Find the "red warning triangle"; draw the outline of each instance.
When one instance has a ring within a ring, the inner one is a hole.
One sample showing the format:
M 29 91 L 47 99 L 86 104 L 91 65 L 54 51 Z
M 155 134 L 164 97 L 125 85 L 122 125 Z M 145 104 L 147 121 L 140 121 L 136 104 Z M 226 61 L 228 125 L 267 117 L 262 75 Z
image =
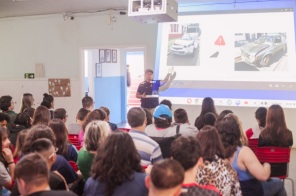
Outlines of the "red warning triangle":
M 225 44 L 224 38 L 220 35 L 216 41 L 215 40 L 215 45 L 223 46 L 222 45 L 224 46 Z

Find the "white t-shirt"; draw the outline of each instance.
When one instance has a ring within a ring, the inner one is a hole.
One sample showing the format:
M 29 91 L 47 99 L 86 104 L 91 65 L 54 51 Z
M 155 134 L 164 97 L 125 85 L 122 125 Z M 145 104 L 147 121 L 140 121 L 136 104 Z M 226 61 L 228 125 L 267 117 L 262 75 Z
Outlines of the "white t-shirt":
M 145 133 L 150 137 L 171 137 L 176 135 L 176 133 L 177 125 L 176 125 L 163 129 L 156 128 L 155 124 L 150 124 L 152 125 L 148 125 L 145 129 Z M 196 136 L 198 132 L 197 128 L 195 126 L 185 123 L 187 124 L 182 124 L 180 125 L 179 134 L 186 137 L 187 136 L 191 136 L 196 137 Z

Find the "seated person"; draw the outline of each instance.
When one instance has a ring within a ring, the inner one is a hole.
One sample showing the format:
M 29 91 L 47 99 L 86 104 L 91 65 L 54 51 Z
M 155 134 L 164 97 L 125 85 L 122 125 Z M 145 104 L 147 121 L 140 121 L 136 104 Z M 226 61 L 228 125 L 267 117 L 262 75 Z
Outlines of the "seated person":
M 78 135 L 80 130 L 82 130 L 82 126 L 86 117 L 89 112 L 90 111 L 84 108 L 81 108 L 78 112 L 76 116 L 76 122 L 68 125 L 68 133 L 70 134 L 74 134 Z
M 87 96 L 85 96 L 82 100 L 82 107 L 90 111 L 92 111 L 94 108 L 94 102 L 92 98 L 93 97 Z
M 65 124 L 67 121 L 68 116 L 66 110 L 63 108 L 59 108 L 55 110 L 54 111 L 54 118 L 56 118 L 61 119 Z
M 116 124 L 109 122 L 110 120 L 110 110 L 106 107 L 100 107 L 99 109 L 103 110 L 106 114 L 106 116 L 105 121 L 108 122 L 112 131 L 116 131 L 118 128 Z
M 214 113 L 210 112 L 209 112 L 205 114 L 204 117 L 204 124 L 207 125 L 214 126 L 216 122 L 216 115 Z
M 10 127 L 10 134 L 9 138 L 11 142 L 14 146 L 16 146 L 16 142 L 18 134 L 24 130 L 30 128 L 31 126 L 31 120 L 29 115 L 26 111 L 18 114 L 17 115 L 14 122 Z
M 156 196 L 160 195 L 167 196 L 176 196 L 180 194 L 181 190 L 181 186 L 184 180 L 184 170 L 183 168 L 178 161 L 171 159 L 165 159 L 158 162 L 153 166 L 149 177 L 148 175 L 145 180 L 146 186 L 149 190 L 149 196 Z
M 258 139 L 261 132 L 264 128 L 266 124 L 266 119 L 267 109 L 263 107 L 260 107 L 256 110 L 255 115 L 255 116 L 257 123 L 254 127 L 250 128 L 246 131 L 246 135 L 248 139 Z
M 196 183 L 196 172 L 199 167 L 203 165 L 203 161 L 201 149 L 198 142 L 196 138 L 190 136 L 188 137 L 179 137 L 172 143 L 171 148 L 172 158 L 180 163 L 185 171 L 185 175 L 182 186 L 182 190 L 181 195 L 187 196 L 196 195 L 204 195 L 219 196 L 220 194 L 216 187 L 209 185 L 201 185 Z
M 8 115 L 4 113 L 1 113 L 0 111 L 0 127 L 7 128 L 7 126 L 10 121 L 10 119 Z
M 193 125 L 192 126 L 189 122 L 188 116 L 186 110 L 180 108 L 174 111 L 174 115 L 175 125 L 180 125 L 180 131 L 182 135 L 189 135 L 195 137 L 198 132 L 197 128 Z M 188 132 L 188 134 L 182 134 L 183 132 L 183 130 Z
M 171 111 L 172 109 L 172 104 L 170 100 L 165 99 L 161 101 L 160 104 L 167 105 L 170 109 Z
M 128 112 L 127 116 L 128 122 L 131 128 L 130 132 L 129 130 L 129 135 L 131 136 L 133 140 L 137 150 L 141 157 L 141 165 L 145 167 L 154 163 L 162 159 L 162 154 L 160 149 L 159 144 L 152 139 L 145 133 L 146 121 L 146 115 L 143 109 L 139 107 L 132 107 Z
M 48 166 L 45 159 L 39 154 L 35 153 L 32 153 L 22 158 L 18 163 L 15 169 L 15 178 L 18 185 L 19 192 L 23 195 L 34 196 L 40 195 L 46 196 L 55 195 L 72 196 L 77 195 L 72 192 L 64 191 L 56 191 L 50 190 L 49 185 L 49 175 Z
M 13 101 L 11 96 L 7 95 L 0 97 L 0 108 L 2 111 L 4 113 L 8 115 L 10 119 L 10 123 L 9 121 L 8 126 L 9 127 L 13 124 L 17 114 L 13 111 L 14 109 L 14 101 Z

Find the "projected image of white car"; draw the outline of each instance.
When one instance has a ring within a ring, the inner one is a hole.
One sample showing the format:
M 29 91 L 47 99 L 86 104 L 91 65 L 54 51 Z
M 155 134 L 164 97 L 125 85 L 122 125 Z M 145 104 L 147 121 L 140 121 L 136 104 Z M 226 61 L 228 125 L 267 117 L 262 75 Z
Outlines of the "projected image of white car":
M 194 51 L 198 46 L 199 44 L 196 38 L 196 36 L 187 34 L 184 34 L 182 38 L 181 39 L 177 39 L 171 47 L 171 51 L 173 54 L 184 55 L 192 55 Z

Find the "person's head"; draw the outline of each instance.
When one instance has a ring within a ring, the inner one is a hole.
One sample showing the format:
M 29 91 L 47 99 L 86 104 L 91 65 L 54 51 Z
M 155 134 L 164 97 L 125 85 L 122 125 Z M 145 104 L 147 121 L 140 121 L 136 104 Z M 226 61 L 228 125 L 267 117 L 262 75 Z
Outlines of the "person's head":
M 76 116 L 76 120 L 78 120 L 78 122 L 83 123 L 87 115 L 90 111 L 84 108 L 83 108 L 79 109 L 79 110 Z
M 29 129 L 25 129 L 25 130 L 20 131 L 18 135 L 16 140 L 16 144 L 13 154 L 14 157 L 19 157 L 21 155 L 24 144 L 26 140 L 26 138 L 29 132 Z
M 210 112 L 209 112 L 205 114 L 204 117 L 204 123 L 205 125 L 209 125 L 214 126 L 216 121 L 216 115 L 214 113 Z
M 84 123 L 83 121 L 82 128 L 84 132 L 86 127 L 91 121 L 96 120 L 100 120 L 104 121 L 104 120 L 106 116 L 105 112 L 99 109 L 95 109 L 97 110 L 94 110 L 88 113 L 86 117 Z
M 153 71 L 150 69 L 146 69 L 145 72 L 145 79 L 148 83 L 149 82 L 153 80 Z
M 105 141 L 110 132 L 110 127 L 108 123 L 104 121 L 94 120 L 96 121 L 91 121 L 86 127 L 85 133 L 84 136 L 84 144 L 85 148 L 89 151 L 96 151 L 101 144 Z
M 42 124 L 44 125 L 48 125 L 49 122 L 51 118 L 50 112 L 47 107 L 42 106 L 38 106 L 35 110 L 34 114 L 33 119 L 32 125 Z
M 87 96 L 85 96 L 82 100 L 82 107 L 88 110 L 92 111 L 94 108 L 94 102 L 92 98 L 93 97 Z
M 207 161 L 212 162 L 214 159 L 215 161 L 215 156 L 217 156 L 220 158 L 224 159 L 225 155 L 224 148 L 221 141 L 220 136 L 218 133 L 218 131 L 215 127 L 208 125 L 206 125 L 201 129 L 197 135 L 197 139 L 199 142 L 201 150 L 201 157 L 202 155 L 204 161 Z
M 40 105 L 43 106 L 44 106 L 49 109 L 51 108 L 51 103 L 47 101 L 42 101 Z
M 15 119 L 14 124 L 19 125 L 21 125 L 27 128 L 30 128 L 31 126 L 31 118 L 29 114 L 27 113 L 29 112 L 24 111 L 24 112 L 17 114 Z
M 241 133 L 240 126 L 236 119 L 234 114 L 230 113 L 231 114 L 228 114 L 221 120 L 216 123 L 216 127 L 220 136 L 223 146 L 225 150 L 225 158 L 229 158 L 232 157 L 238 146 L 242 146 L 241 137 Z
M 137 151 L 133 141 L 131 137 L 128 133 L 117 131 L 107 137 L 105 141 L 98 149 L 92 165 L 91 174 L 92 172 L 92 177 L 96 180 L 98 180 L 106 185 L 105 191 L 105 195 L 112 195 L 117 185 L 122 183 L 128 179 L 130 179 L 132 172 L 143 172 L 142 166 L 140 164 L 141 158 Z
M 34 99 L 32 94 L 28 93 L 24 93 L 22 97 L 21 107 L 20 112 L 22 112 L 27 108 L 31 108 L 34 104 Z
M 12 101 L 12 97 L 8 95 L 4 95 L 6 96 L 2 96 L 0 99 L 0 109 L 5 112 L 7 111 L 11 111 L 14 110 L 14 102 Z
M 101 110 L 105 112 L 106 114 L 106 116 L 105 121 L 108 122 L 109 122 L 110 118 L 110 110 L 106 107 L 103 106 L 99 108 Z
M 255 115 L 255 117 L 260 127 L 265 127 L 266 123 L 266 121 L 267 109 L 264 107 L 260 107 L 256 110 Z
M 0 127 L 2 127 L 6 128 L 8 123 L 10 122 L 10 118 L 7 114 L 3 113 L 0 113 Z
M 138 107 L 133 107 L 128 111 L 127 116 L 128 123 L 132 129 L 137 128 L 143 130 L 145 129 L 147 120 L 146 118 L 146 114 L 144 110 L 142 108 Z
M 185 109 L 181 108 L 180 108 L 174 111 L 174 117 L 175 123 L 179 123 L 182 124 L 187 123 L 189 122 L 187 113 Z
M 49 110 L 51 108 L 54 108 L 54 97 L 53 96 L 46 93 L 44 93 L 43 96 L 43 102 L 46 102 L 50 104 Z
M 38 139 L 42 138 L 46 138 L 49 139 L 55 146 L 55 137 L 54 133 L 51 128 L 45 125 L 39 124 L 40 125 L 36 125 L 31 128 L 27 136 L 22 150 L 24 154 L 29 153 L 30 151 L 30 147 L 33 142 Z
M 146 126 L 147 126 L 153 123 L 153 118 L 152 114 L 148 109 L 144 108 L 143 108 L 146 115 L 146 119 L 147 121 Z
M 149 190 L 149 195 L 154 196 L 154 195 L 165 196 L 169 195 L 172 196 L 176 196 L 180 194 L 181 190 L 181 186 L 183 182 L 184 178 L 184 170 L 180 163 L 177 161 L 173 159 L 165 159 L 160 161 L 159 161 L 153 165 L 150 175 L 151 176 L 147 176 L 145 180 L 146 186 Z
M 2 162 L 5 166 L 6 168 L 8 165 L 8 164 L 6 160 L 3 156 L 2 150 L 6 148 L 9 148 L 10 146 L 10 141 L 8 136 L 8 132 L 6 128 L 0 127 L 0 142 L 1 140 L 0 149 L 0 162 Z
M 18 189 L 21 195 L 29 195 L 35 192 L 43 191 L 47 190 L 48 186 L 49 176 L 49 172 L 47 164 L 45 159 L 40 154 L 36 153 L 32 153 L 23 157 L 18 163 L 15 168 L 14 172 L 16 181 L 18 185 Z
M 165 99 L 161 101 L 160 104 L 167 105 L 170 109 L 171 111 L 172 109 L 172 104 L 170 100 Z
M 54 111 L 54 118 L 56 118 L 60 119 L 65 123 L 66 123 L 68 116 L 66 110 L 63 108 L 59 108 L 55 110 Z
M 60 119 L 55 118 L 50 121 L 48 126 L 51 128 L 54 133 L 56 141 L 55 145 L 58 149 L 57 154 L 59 154 L 65 156 L 67 155 L 68 151 L 68 131 L 66 126 L 64 122 Z
M 167 128 L 171 126 L 172 120 L 172 113 L 168 106 L 161 104 L 156 107 L 154 112 L 153 115 L 154 119 L 154 123 L 157 128 Z
M 206 113 L 211 112 L 215 114 L 216 116 L 217 114 L 216 109 L 214 104 L 214 100 L 210 97 L 206 97 L 203 99 L 201 111 L 201 116 L 204 116 Z
M 216 120 L 216 122 L 217 122 L 223 119 L 227 114 L 232 113 L 234 112 L 230 110 L 223 110 L 218 116 Z
M 55 148 L 51 141 L 49 139 L 45 138 L 42 138 L 38 139 L 33 142 L 32 143 L 30 147 L 30 153 L 37 153 L 41 154 L 46 161 L 48 166 L 48 168 L 49 170 L 54 163 L 55 163 L 56 159 L 56 153 L 58 150 L 58 148 Z

